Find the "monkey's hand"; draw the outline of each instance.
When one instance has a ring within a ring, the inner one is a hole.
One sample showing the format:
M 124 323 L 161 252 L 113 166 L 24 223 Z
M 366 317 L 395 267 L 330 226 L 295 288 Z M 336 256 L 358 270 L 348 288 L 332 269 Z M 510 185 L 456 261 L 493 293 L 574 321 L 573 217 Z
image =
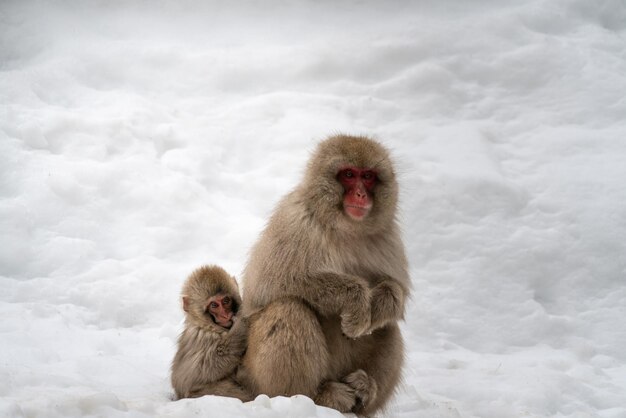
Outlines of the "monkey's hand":
M 309 275 L 306 285 L 295 286 L 286 289 L 286 293 L 306 300 L 320 315 L 339 315 L 341 319 L 341 325 L 343 333 L 350 338 L 356 338 L 367 333 L 370 328 L 371 314 L 371 291 L 367 282 L 361 277 L 331 272 L 320 272 Z
M 371 326 L 370 331 L 375 330 L 391 322 L 397 321 L 403 318 L 404 314 L 404 305 L 406 293 L 402 287 L 398 283 L 391 279 L 386 279 L 378 284 L 372 289 L 371 304 Z
M 238 316 L 234 316 L 234 323 L 231 329 L 230 329 L 226 338 L 226 344 L 228 347 L 228 351 L 230 355 L 237 356 L 241 356 L 245 351 L 247 347 L 247 342 L 248 322 L 247 318 L 239 318 Z
M 372 315 L 370 306 L 371 302 L 370 290 L 361 286 L 356 282 L 348 291 L 346 300 L 341 315 L 340 313 L 342 331 L 348 338 L 356 338 L 368 333 L 370 328 Z

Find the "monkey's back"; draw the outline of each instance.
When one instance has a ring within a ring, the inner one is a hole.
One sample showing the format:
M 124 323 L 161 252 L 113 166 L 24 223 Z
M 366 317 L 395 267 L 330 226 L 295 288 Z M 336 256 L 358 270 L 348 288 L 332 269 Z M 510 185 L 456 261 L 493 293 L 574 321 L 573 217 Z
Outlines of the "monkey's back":
M 300 200 L 296 192 L 292 192 L 282 199 L 257 242 L 253 247 L 243 277 L 244 315 L 249 315 L 282 296 L 285 286 L 289 282 L 306 281 L 306 277 L 311 265 L 323 265 L 325 260 L 324 251 L 324 237 L 311 215 L 307 213 L 304 204 Z

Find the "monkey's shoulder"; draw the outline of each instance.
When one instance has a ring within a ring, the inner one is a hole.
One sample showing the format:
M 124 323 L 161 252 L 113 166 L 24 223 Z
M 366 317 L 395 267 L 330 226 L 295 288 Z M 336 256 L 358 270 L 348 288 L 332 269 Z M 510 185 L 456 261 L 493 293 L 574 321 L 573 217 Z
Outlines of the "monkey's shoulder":
M 311 260 L 319 251 L 327 246 L 327 238 L 322 227 L 307 212 L 301 204 L 280 204 L 269 221 L 260 239 L 253 249 L 252 256 L 260 256 L 262 260 L 279 258 L 283 265 L 288 265 L 291 260 L 300 260 L 304 258 Z M 290 203 L 295 197 L 290 197 L 285 203 Z
M 266 231 L 271 235 L 279 236 L 284 235 L 296 236 L 300 234 L 306 234 L 316 227 L 316 221 L 313 215 L 309 210 L 305 201 L 301 197 L 297 191 L 293 191 L 285 196 L 278 204 L 266 227 Z

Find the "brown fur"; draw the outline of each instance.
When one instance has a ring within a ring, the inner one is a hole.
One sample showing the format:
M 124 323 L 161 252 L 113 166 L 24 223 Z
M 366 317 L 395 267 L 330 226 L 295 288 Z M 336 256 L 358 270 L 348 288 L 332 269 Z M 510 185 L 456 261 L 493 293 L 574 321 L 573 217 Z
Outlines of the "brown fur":
M 186 312 L 185 327 L 178 340 L 178 350 L 172 364 L 171 380 L 177 399 L 199 397 L 205 395 L 216 395 L 238 398 L 243 401 L 253 400 L 252 395 L 241 386 L 234 377 L 246 347 L 247 335 L 246 320 L 235 317 L 234 325 L 229 329 L 217 325 L 205 310 L 209 298 L 219 293 L 229 295 L 234 302 L 234 312 L 242 304 L 236 281 L 218 266 L 204 266 L 193 272 L 185 282 L 182 293 Z
M 403 341 L 396 322 L 403 318 L 405 301 L 410 289 L 406 258 L 396 219 L 398 189 L 393 168 L 387 150 L 372 139 L 339 135 L 323 141 L 312 156 L 302 183 L 281 201 L 252 252 L 244 274 L 244 312 L 251 319 L 248 351 L 243 359 L 248 383 L 254 392 L 275 395 L 305 394 L 320 404 L 346 412 L 370 414 L 384 407 L 400 380 L 403 357 Z M 379 181 L 373 190 L 373 206 L 368 216 L 360 221 L 352 220 L 343 210 L 343 188 L 336 178 L 338 170 L 345 165 L 376 169 Z

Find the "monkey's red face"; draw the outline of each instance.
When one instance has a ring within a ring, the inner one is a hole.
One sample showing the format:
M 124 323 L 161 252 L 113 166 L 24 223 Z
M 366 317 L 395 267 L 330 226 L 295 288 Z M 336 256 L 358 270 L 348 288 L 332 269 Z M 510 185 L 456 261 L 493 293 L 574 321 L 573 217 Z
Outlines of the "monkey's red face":
M 343 202 L 344 212 L 351 218 L 358 221 L 363 220 L 369 213 L 373 205 L 372 192 L 378 181 L 377 172 L 368 168 L 346 167 L 339 170 L 337 177 L 338 180 L 344 188 L 344 195 Z
M 232 298 L 228 295 L 223 295 L 219 294 L 212 297 L 208 300 L 207 310 L 213 318 L 215 323 L 225 328 L 229 328 L 232 326 L 234 313 Z

